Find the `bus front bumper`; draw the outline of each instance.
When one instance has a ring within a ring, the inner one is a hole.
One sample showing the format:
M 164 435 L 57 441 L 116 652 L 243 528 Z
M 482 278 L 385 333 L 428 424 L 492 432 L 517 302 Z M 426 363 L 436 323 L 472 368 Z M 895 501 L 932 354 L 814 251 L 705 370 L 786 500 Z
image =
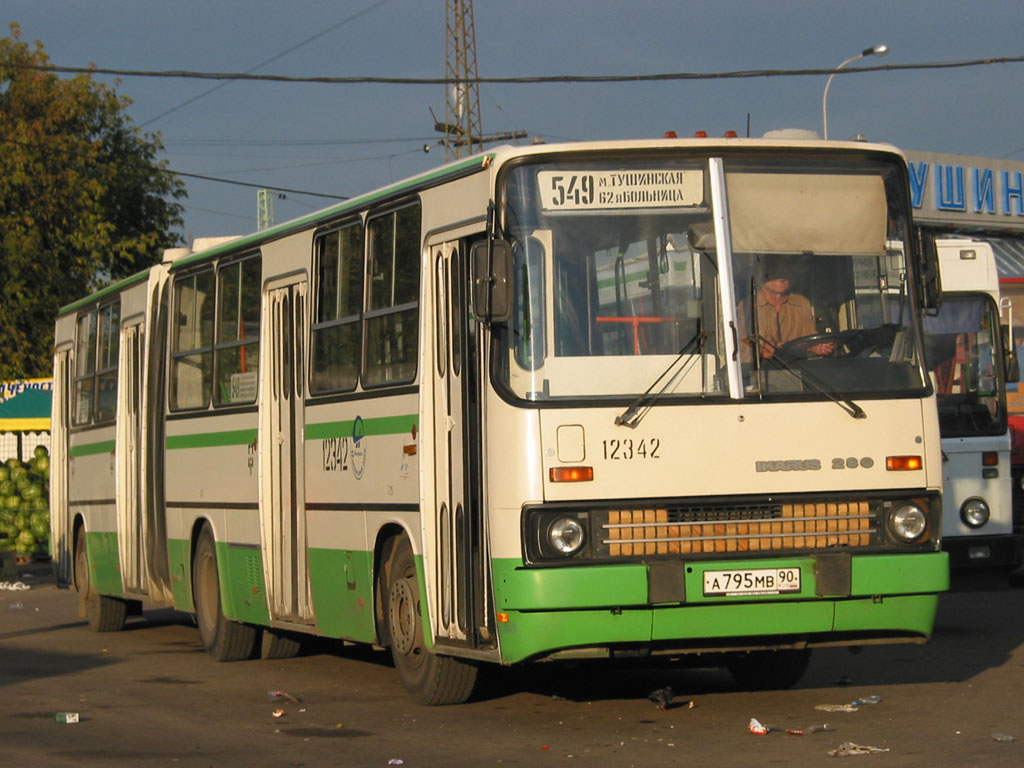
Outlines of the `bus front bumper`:
M 667 589 L 664 570 L 656 562 L 557 568 L 525 568 L 519 560 L 494 561 L 494 582 L 502 663 L 510 664 L 534 658 L 612 655 L 635 652 L 676 653 L 835 645 L 857 645 L 882 642 L 925 642 L 931 633 L 940 592 L 949 588 L 949 564 L 946 552 L 897 555 L 808 556 L 736 561 L 708 561 L 677 563 L 667 573 L 682 583 Z M 704 572 L 750 569 L 787 569 L 800 568 L 801 590 L 792 593 L 710 597 L 704 595 Z

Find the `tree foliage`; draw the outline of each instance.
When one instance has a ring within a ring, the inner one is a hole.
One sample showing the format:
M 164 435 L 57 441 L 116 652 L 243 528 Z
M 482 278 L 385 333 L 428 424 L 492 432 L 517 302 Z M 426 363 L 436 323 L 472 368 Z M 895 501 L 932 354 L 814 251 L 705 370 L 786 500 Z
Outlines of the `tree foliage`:
M 182 206 L 176 201 L 186 196 L 182 181 L 166 170 L 166 161 L 156 159 L 163 147 L 159 134 L 144 134 L 124 112 L 132 101 L 86 74 L 64 79 L 42 69 L 50 61 L 40 41 L 32 47 L 21 41 L 18 24 L 10 24 L 10 37 L 0 39 L 0 379 L 51 375 L 54 320 L 60 307 L 110 282 L 134 273 L 159 261 L 163 250 L 181 241 L 174 229 L 182 226 Z

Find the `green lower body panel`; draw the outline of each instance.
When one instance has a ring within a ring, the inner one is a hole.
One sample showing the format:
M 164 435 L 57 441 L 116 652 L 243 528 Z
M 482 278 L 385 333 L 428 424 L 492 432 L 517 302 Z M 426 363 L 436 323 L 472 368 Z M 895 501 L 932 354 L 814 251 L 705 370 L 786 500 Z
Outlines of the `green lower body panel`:
M 269 614 L 265 592 L 261 553 L 258 548 L 247 546 L 234 546 L 221 542 L 216 542 L 216 551 L 223 613 L 228 619 L 269 626 Z M 172 539 L 168 542 L 169 561 L 174 607 L 179 610 L 189 612 L 194 610 L 192 599 L 192 555 L 191 544 L 188 540 Z
M 223 610 L 226 617 L 232 620 L 262 625 L 269 625 L 270 621 L 262 563 L 261 551 L 255 547 L 241 547 L 217 543 L 218 573 L 221 589 Z
M 372 560 L 370 552 L 311 548 L 308 553 L 311 585 L 314 607 L 319 629 L 324 635 L 364 642 L 374 642 L 376 638 L 374 611 Z
M 98 594 L 119 597 L 124 595 L 124 589 L 120 566 L 118 544 L 118 536 L 116 532 L 88 532 L 86 536 L 86 549 L 91 571 L 90 576 L 92 589 Z
M 191 548 L 189 540 L 171 539 L 168 542 L 168 550 L 169 566 L 174 607 L 178 610 L 191 613 L 195 608 L 192 602 L 191 571 Z
M 309 573 L 317 630 L 321 635 L 373 643 L 376 639 L 373 592 L 372 557 L 370 552 L 321 549 L 309 549 Z M 261 549 L 249 546 L 233 546 L 219 541 L 216 546 L 223 612 L 228 619 L 266 626 L 270 625 L 270 618 Z M 169 555 L 175 608 L 185 611 L 194 611 L 191 594 L 191 546 L 187 540 L 170 540 Z
M 550 568 L 525 568 L 516 560 L 494 561 L 496 611 L 508 619 L 498 623 L 503 664 L 573 649 L 607 649 L 618 645 L 651 646 L 662 648 L 738 647 L 804 640 L 817 643 L 920 639 L 930 636 L 940 593 L 949 587 L 949 569 L 945 552 L 854 556 L 837 561 L 810 556 L 738 561 L 704 561 L 680 564 L 669 575 L 653 578 L 649 565 L 641 563 Z M 745 569 L 800 569 L 800 587 L 789 593 L 705 596 L 705 571 L 733 572 Z M 652 588 L 658 595 L 658 602 L 651 602 Z

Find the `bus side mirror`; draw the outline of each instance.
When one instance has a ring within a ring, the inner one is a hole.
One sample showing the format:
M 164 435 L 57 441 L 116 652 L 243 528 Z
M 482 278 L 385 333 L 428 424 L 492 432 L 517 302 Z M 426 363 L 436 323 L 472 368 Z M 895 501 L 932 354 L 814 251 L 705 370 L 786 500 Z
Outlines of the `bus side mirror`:
M 918 227 L 917 234 L 920 258 L 918 269 L 921 280 L 921 308 L 935 310 L 939 308 L 941 303 L 941 283 L 938 254 L 934 232 Z
M 502 239 L 476 242 L 471 249 L 473 308 L 477 320 L 488 323 L 506 323 L 511 313 L 512 293 L 512 250 L 510 244 Z
M 1003 325 L 1000 330 L 1005 350 L 1005 370 L 1004 374 L 1006 383 L 1016 383 L 1020 381 L 1020 374 L 1019 361 L 1015 344 L 1008 325 Z

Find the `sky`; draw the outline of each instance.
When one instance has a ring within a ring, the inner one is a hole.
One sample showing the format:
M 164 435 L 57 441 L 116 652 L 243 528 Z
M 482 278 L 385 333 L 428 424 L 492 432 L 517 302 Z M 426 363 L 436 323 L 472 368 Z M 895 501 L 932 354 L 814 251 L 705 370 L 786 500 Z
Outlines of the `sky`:
M 922 64 L 1024 56 L 1024 2 L 1017 0 L 618 0 L 474 0 L 476 64 L 481 77 L 635 75 L 833 68 L 872 45 L 888 45 L 888 56 L 862 59 L 847 66 Z M 274 218 L 277 224 L 330 205 L 332 196 L 351 197 L 438 166 L 446 160 L 431 112 L 442 120 L 446 111 L 444 85 L 324 84 L 224 81 L 97 75 L 133 102 L 126 114 L 146 132 L 159 132 L 168 165 L 174 171 L 290 191 L 273 193 Z M 0 19 L 20 24 L 23 41 L 41 41 L 54 65 L 140 71 L 245 72 L 296 77 L 442 77 L 445 72 L 445 0 L 4 0 Z M 660 137 L 672 129 L 682 138 L 702 129 L 713 137 L 729 130 L 754 137 L 778 128 L 822 129 L 822 102 L 826 75 L 630 83 L 482 84 L 479 89 L 483 134 L 518 131 L 547 142 Z M 1024 62 L 962 68 L 883 71 L 835 76 L 828 95 L 829 138 L 844 139 L 858 133 L 902 148 L 1024 161 Z M 188 178 L 182 239 L 247 234 L 257 230 L 257 187 Z

